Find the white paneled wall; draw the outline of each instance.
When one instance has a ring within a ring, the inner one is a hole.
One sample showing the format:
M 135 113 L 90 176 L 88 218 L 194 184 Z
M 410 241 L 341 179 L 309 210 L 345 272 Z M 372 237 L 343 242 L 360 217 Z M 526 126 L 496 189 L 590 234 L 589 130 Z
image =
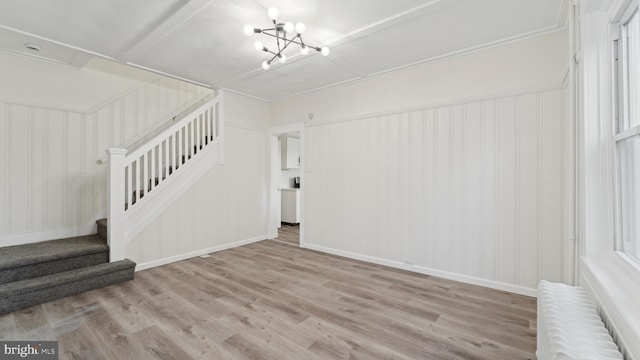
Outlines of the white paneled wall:
M 119 97 L 107 100 L 85 113 L 46 109 L 33 106 L 0 103 L 0 246 L 89 233 L 93 227 L 95 219 L 106 214 L 106 165 L 99 165 L 97 161 L 107 147 L 119 145 L 140 133 L 156 122 L 166 120 L 175 111 L 208 90 L 201 87 L 165 77 L 160 77 L 155 81 L 138 86 Z
M 538 280 L 563 281 L 563 139 L 564 123 L 563 90 L 557 89 L 357 120 L 308 126 L 306 130 L 305 204 L 305 246 L 348 256 L 534 295 Z
M 229 125 L 225 127 L 225 165 L 213 168 L 139 235 L 127 245 L 126 256 L 138 263 L 138 270 L 251 242 L 265 239 L 267 199 L 266 177 L 266 135 L 264 130 L 255 130 Z
M 102 104 L 93 108 L 91 112 L 99 126 L 98 130 L 103 134 L 99 138 L 97 158 L 104 155 L 104 149 L 112 145 L 122 144 L 159 122 L 166 121 L 178 109 L 205 92 L 210 92 L 211 90 L 175 79 L 160 76 L 155 82 L 136 87 L 123 96 L 109 100 Z

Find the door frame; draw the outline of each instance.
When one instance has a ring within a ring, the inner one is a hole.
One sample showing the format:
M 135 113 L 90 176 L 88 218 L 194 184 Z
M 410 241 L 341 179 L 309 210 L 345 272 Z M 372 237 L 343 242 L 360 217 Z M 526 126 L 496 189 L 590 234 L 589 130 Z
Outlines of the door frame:
M 279 153 L 278 144 L 278 136 L 288 133 L 297 132 L 300 137 L 300 180 L 301 184 L 300 191 L 300 224 L 299 247 L 304 248 L 304 226 L 305 182 L 304 178 L 305 172 L 305 135 L 304 122 L 272 127 L 268 128 L 269 160 L 268 212 L 267 223 L 267 236 L 270 240 L 278 236 L 278 226 L 280 207 L 280 171 L 278 157 Z

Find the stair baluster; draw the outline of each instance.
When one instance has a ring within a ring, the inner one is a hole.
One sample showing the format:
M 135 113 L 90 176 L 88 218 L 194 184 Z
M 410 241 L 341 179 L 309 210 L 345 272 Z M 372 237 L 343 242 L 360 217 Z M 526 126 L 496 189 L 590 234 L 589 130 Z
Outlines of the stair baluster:
M 149 198 L 165 187 L 165 183 L 170 179 L 182 173 L 181 169 L 188 165 L 209 148 L 216 146 L 219 153 L 220 164 L 223 155 L 220 123 L 222 106 L 220 94 L 140 147 L 128 153 L 123 149 L 107 149 L 110 163 L 109 188 L 110 193 L 109 198 L 110 205 L 109 220 L 110 234 L 109 238 L 112 254 L 112 261 L 124 259 L 125 229 L 124 223 L 131 212 L 135 212 Z M 122 246 L 115 244 L 116 240 L 122 243 Z M 119 221 L 120 225 L 114 223 Z

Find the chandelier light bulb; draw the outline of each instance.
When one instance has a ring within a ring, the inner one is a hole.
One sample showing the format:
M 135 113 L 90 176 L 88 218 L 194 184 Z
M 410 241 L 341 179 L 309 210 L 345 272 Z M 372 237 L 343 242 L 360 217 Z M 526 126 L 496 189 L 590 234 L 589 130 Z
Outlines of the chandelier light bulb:
M 277 58 L 279 64 L 283 64 L 287 61 L 287 57 L 284 53 L 287 49 L 292 50 L 297 45 L 302 56 L 308 55 L 311 50 L 321 53 L 324 56 L 328 56 L 330 52 L 329 47 L 323 47 L 311 46 L 303 41 L 303 35 L 306 31 L 306 25 L 301 22 L 296 23 L 289 21 L 279 20 L 280 12 L 276 7 L 268 7 L 267 14 L 271 22 L 271 26 L 264 28 L 256 28 L 251 25 L 245 25 L 243 29 L 245 35 L 250 36 L 257 34 L 261 36 L 267 36 L 274 39 L 269 39 L 268 47 L 261 41 L 254 41 L 254 48 L 261 54 L 269 57 L 260 64 L 264 70 L 268 70 Z
M 271 20 L 276 20 L 279 16 L 279 10 L 275 7 L 270 7 L 267 12 L 268 16 Z
M 283 28 L 286 33 L 293 33 L 294 29 L 294 24 L 291 22 L 286 22 Z
M 250 25 L 245 25 L 244 28 L 244 34 L 247 36 L 251 36 L 254 32 L 254 28 Z
M 299 34 L 304 34 L 305 30 L 306 32 L 306 27 L 304 23 L 300 22 L 295 25 L 296 32 Z

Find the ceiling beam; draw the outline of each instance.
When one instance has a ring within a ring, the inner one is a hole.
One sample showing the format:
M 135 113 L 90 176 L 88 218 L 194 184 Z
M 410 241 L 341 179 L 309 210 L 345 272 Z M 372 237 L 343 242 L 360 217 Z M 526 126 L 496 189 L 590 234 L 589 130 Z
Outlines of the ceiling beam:
M 83 68 L 94 56 L 91 54 L 84 52 L 77 52 L 75 56 L 73 58 L 70 63 L 70 65 L 76 68 Z
M 178 10 L 170 14 L 158 25 L 151 26 L 147 30 L 133 45 L 123 51 L 115 57 L 120 61 L 126 63 L 134 60 L 135 56 L 145 51 L 173 32 L 209 4 L 210 0 L 190 0 Z
M 322 45 L 334 47 L 346 42 L 352 41 L 383 30 L 385 29 L 423 15 L 428 12 L 436 11 L 441 8 L 459 3 L 464 0 L 450 0 L 446 1 L 440 0 L 430 0 L 420 5 L 405 11 L 393 15 L 352 31 L 330 40 Z

